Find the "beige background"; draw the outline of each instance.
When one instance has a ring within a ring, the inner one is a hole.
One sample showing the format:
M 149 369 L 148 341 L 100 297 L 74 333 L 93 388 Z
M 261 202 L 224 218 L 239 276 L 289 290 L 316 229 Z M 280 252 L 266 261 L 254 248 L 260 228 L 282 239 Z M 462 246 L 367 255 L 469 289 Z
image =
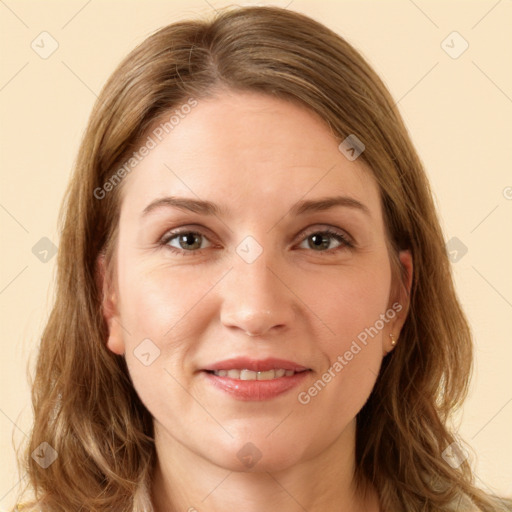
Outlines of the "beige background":
M 476 344 L 476 369 L 469 398 L 460 417 L 460 435 L 471 443 L 475 452 L 474 465 L 479 485 L 512 495 L 512 445 L 509 434 L 512 423 L 512 346 L 510 333 L 512 305 L 512 215 L 511 133 L 512 129 L 512 71 L 508 61 L 512 50 L 512 0 L 452 1 L 403 0 L 387 1 L 287 1 L 273 3 L 314 16 L 348 39 L 380 73 L 397 101 L 430 177 L 440 212 L 447 241 L 456 236 L 468 251 L 453 265 L 458 290 L 474 332 Z M 0 0 L 1 67 L 0 80 L 2 183 L 0 195 L 0 220 L 2 231 L 0 298 L 2 317 L 2 339 L 0 357 L 0 510 L 10 507 L 20 478 L 16 471 L 12 437 L 19 443 L 30 430 L 31 410 L 26 368 L 28 360 L 33 364 L 37 342 L 49 310 L 56 257 L 44 263 L 32 253 L 32 247 L 44 236 L 58 245 L 56 215 L 84 127 L 97 92 L 122 57 L 155 29 L 181 18 L 204 14 L 229 2 L 213 1 L 32 1 Z M 59 43 L 56 52 L 44 60 L 31 47 L 32 40 L 40 52 L 51 47 L 49 36 L 37 36 L 45 30 Z M 453 35 L 440 45 L 455 30 L 470 44 L 458 58 L 449 57 L 463 49 L 464 41 Z

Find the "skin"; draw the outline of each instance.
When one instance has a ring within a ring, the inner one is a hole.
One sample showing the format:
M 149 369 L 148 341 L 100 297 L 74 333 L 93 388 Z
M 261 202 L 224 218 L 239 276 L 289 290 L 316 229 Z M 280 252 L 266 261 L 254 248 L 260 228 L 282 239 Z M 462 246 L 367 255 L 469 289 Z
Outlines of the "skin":
M 377 512 L 380 506 L 373 488 L 363 497 L 354 488 L 355 417 L 371 393 L 384 355 L 392 349 L 390 333 L 397 339 L 406 316 L 408 282 L 397 295 L 392 295 L 392 275 L 378 186 L 360 158 L 350 162 L 338 149 L 339 141 L 315 114 L 300 106 L 262 94 L 222 91 L 217 97 L 201 101 L 123 182 L 118 244 L 115 255 L 116 277 L 113 283 L 104 276 L 104 309 L 110 332 L 107 345 L 115 354 L 124 354 L 135 389 L 154 419 L 157 462 L 152 491 L 155 510 L 221 511 L 238 509 L 253 512 L 268 510 L 268 503 L 282 512 L 316 511 Z M 275 357 L 292 360 L 311 369 L 302 385 L 270 400 L 242 402 L 213 387 L 199 370 L 209 364 L 239 355 L 257 358 Z M 343 355 L 362 331 L 374 324 L 396 301 L 404 306 L 307 405 L 299 402 L 298 393 L 307 389 Z M 170 195 L 212 201 L 227 211 L 223 215 L 208 215 L 162 206 L 142 216 L 143 210 L 153 201 Z M 363 203 L 368 211 L 346 206 L 298 215 L 290 213 L 296 201 L 344 195 Z M 169 230 L 184 227 L 201 235 L 191 241 L 199 246 L 184 256 L 172 253 L 169 245 L 186 253 L 178 238 L 158 244 Z M 148 337 L 160 349 L 160 356 L 147 367 L 133 354 L 137 346 Z M 249 264 L 235 250 L 249 234 L 261 245 L 262 254 Z M 327 228 L 340 232 L 354 245 L 352 249 L 326 234 L 327 248 L 316 250 L 311 238 Z M 236 453 L 250 441 L 261 458 L 253 467 L 246 466 Z M 412 256 L 405 251 L 398 256 L 412 278 Z

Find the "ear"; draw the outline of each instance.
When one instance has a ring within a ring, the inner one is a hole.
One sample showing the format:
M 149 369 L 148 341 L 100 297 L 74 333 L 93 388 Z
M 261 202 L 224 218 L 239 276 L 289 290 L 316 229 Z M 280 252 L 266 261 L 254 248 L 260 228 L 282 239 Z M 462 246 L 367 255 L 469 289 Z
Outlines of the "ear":
M 384 355 L 394 349 L 392 340 L 398 341 L 403 326 L 408 315 L 410 303 L 410 295 L 413 277 L 413 260 L 410 250 L 401 250 L 398 255 L 400 266 L 400 273 L 398 286 L 392 288 L 396 290 L 390 301 L 390 308 L 394 310 L 396 315 L 392 321 L 388 324 L 383 341 L 383 349 Z
M 113 352 L 119 355 L 123 355 L 125 351 L 125 346 L 122 334 L 122 329 L 118 309 L 118 301 L 114 285 L 111 281 L 111 277 L 107 269 L 105 254 L 100 254 L 96 262 L 96 274 L 98 289 L 100 290 L 102 314 L 108 327 L 108 339 L 105 345 Z

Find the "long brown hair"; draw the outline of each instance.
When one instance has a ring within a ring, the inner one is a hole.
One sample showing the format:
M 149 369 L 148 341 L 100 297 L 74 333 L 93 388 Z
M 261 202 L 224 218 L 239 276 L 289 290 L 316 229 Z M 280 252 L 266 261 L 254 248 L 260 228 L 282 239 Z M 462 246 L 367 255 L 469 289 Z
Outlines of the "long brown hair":
M 92 112 L 61 213 L 56 300 L 42 336 L 32 391 L 34 425 L 23 462 L 38 509 L 45 511 L 121 511 L 143 510 L 135 492 L 150 476 L 155 457 L 152 418 L 134 391 L 124 359 L 106 348 L 108 334 L 101 308 L 102 292 L 96 264 L 101 254 L 110 263 L 115 249 L 121 188 L 112 180 L 141 143 L 154 123 L 189 101 L 210 97 L 221 87 L 237 91 L 257 91 L 303 104 L 323 118 L 340 141 L 353 133 L 366 147 L 360 158 L 371 168 L 379 185 L 392 255 L 405 248 L 413 254 L 414 268 L 409 311 L 397 348 L 385 358 L 372 394 L 357 417 L 356 476 L 362 489 L 368 481 L 376 487 L 384 512 L 446 511 L 463 496 L 481 511 L 497 511 L 496 502 L 473 485 L 471 468 L 467 460 L 454 469 L 441 454 L 456 440 L 446 424 L 466 396 L 472 361 L 472 343 L 469 328 L 456 296 L 442 234 L 425 173 L 396 106 L 384 84 L 359 53 L 339 35 L 304 15 L 273 7 L 227 8 L 208 20 L 178 22 L 158 30 L 128 55 L 106 83 Z M 45 441 L 58 453 L 57 459 L 45 469 L 29 455 Z

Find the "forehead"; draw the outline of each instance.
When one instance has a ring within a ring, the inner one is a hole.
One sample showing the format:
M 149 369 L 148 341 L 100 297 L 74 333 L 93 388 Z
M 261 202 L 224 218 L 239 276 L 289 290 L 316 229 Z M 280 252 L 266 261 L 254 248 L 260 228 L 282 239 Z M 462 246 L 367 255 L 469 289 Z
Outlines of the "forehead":
M 205 100 L 198 100 L 196 106 L 180 116 L 179 121 L 160 139 L 154 135 L 160 123 L 155 123 L 143 139 L 143 144 L 151 138 L 154 146 L 124 180 L 122 210 L 141 211 L 151 200 L 168 195 L 181 195 L 207 199 L 226 206 L 233 216 L 249 208 L 260 213 L 263 204 L 275 207 L 305 199 L 336 194 L 345 194 L 365 203 L 377 217 L 380 209 L 379 190 L 371 172 L 361 160 L 349 161 L 338 148 L 339 142 L 325 122 L 309 109 L 291 102 L 258 93 L 236 93 L 230 92 Z

